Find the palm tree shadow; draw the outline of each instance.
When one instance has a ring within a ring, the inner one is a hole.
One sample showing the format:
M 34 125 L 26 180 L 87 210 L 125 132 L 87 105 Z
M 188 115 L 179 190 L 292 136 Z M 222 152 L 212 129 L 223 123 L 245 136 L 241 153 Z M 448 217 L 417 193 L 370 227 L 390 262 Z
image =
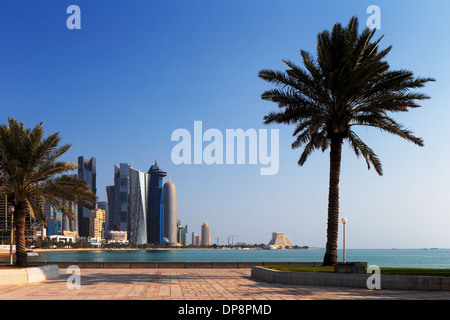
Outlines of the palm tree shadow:
M 367 290 L 356 288 L 316 286 L 289 285 L 265 282 L 251 277 L 242 275 L 242 283 L 235 284 L 229 290 L 237 296 L 245 297 L 249 297 L 260 300 L 268 300 L 276 297 L 281 299 L 286 298 L 299 298 L 302 300 L 321 300 L 325 296 L 338 300 L 370 299 L 375 298 L 379 295 L 371 290 Z M 116 272 L 117 273 L 91 272 L 85 275 L 81 269 L 81 286 L 92 286 L 105 285 L 105 288 L 112 284 L 143 284 L 151 286 L 153 284 L 178 284 L 194 282 L 207 282 L 212 279 L 226 282 L 228 280 L 236 280 L 235 274 L 226 275 L 216 274 L 209 276 L 194 274 L 164 274 L 160 271 L 156 270 L 133 274 Z M 60 277 L 51 281 L 54 283 L 63 283 L 72 281 L 70 273 L 61 272 Z M 395 293 L 387 295 L 380 292 L 383 299 L 400 299 Z
M 206 278 L 204 275 L 188 274 L 164 274 L 160 271 L 155 270 L 150 272 L 146 271 L 142 273 L 105 273 L 101 271 L 97 272 L 91 272 L 88 274 L 83 274 L 83 269 L 81 269 L 80 277 L 83 285 L 96 285 L 102 283 L 113 283 L 136 284 L 152 283 L 167 284 L 172 284 L 180 282 L 193 281 L 201 281 Z M 66 271 L 61 271 L 59 278 L 52 280 L 54 282 L 66 282 L 75 275 L 71 273 L 66 273 Z M 235 278 L 235 275 L 224 276 L 215 274 L 214 279 L 226 280 Z
M 282 295 L 289 296 L 301 296 L 301 299 L 308 300 L 321 300 L 325 292 L 329 298 L 332 292 L 333 299 L 340 300 L 344 299 L 348 300 L 363 299 L 365 300 L 370 299 L 378 299 L 381 294 L 383 299 L 400 299 L 395 292 L 388 295 L 384 292 L 371 290 L 367 289 L 347 287 L 316 286 L 300 285 L 290 285 L 275 283 L 271 283 L 261 280 L 253 278 L 250 276 L 244 276 L 245 279 L 250 280 L 255 284 L 242 284 L 239 286 L 250 288 L 255 288 L 254 292 L 248 293 L 243 292 L 241 296 L 246 296 L 250 295 L 254 296 L 256 292 L 261 295 L 262 296 L 267 296 L 274 295 L 278 296 Z

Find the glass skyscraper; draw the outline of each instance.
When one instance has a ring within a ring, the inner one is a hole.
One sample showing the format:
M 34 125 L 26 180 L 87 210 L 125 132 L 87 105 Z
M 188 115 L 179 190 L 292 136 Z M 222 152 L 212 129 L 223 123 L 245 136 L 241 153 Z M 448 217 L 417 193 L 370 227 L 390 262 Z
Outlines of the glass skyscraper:
M 148 201 L 147 228 L 147 243 L 162 244 L 164 243 L 164 199 L 163 178 L 168 174 L 160 169 L 159 168 L 155 160 L 155 164 L 151 166 L 148 172 L 150 175 L 150 183 Z
M 63 230 L 62 226 L 63 220 L 62 212 L 58 210 L 52 205 L 48 202 L 46 202 L 44 207 L 45 217 L 47 225 L 47 229 L 46 233 L 48 236 L 52 235 L 56 235 Z
M 75 203 L 69 203 L 68 205 L 69 207 L 72 211 L 75 216 L 75 219 L 70 219 L 65 215 L 62 216 L 62 231 L 72 231 L 76 232 L 76 236 L 80 235 L 79 234 L 78 215 L 77 217 L 78 209 L 78 205 Z M 68 174 L 68 176 L 74 177 L 78 177 L 77 176 L 76 174 Z
M 148 197 L 148 192 L 150 185 L 150 175 L 146 173 L 129 167 L 129 182 L 130 186 L 129 191 L 129 236 L 130 242 L 137 244 L 143 244 L 147 243 L 147 229 Z
M 14 206 L 14 202 L 6 195 L 0 193 L 0 244 L 10 244 L 11 238 L 11 227 L 15 228 L 14 224 L 12 221 L 11 213 L 8 212 L 8 206 Z M 30 240 L 35 239 L 40 229 L 41 224 L 36 221 L 28 212 L 25 219 L 25 239 Z
M 90 187 L 90 190 L 96 194 L 96 160 L 93 156 L 91 159 L 85 159 L 81 155 L 78 159 L 78 178 L 88 183 Z M 84 207 L 80 206 L 78 208 L 78 227 L 79 235 L 85 237 L 89 237 L 89 228 L 90 210 Z
M 104 230 L 106 231 L 108 227 L 109 219 L 109 212 L 108 203 L 104 201 L 100 201 L 98 202 L 97 203 L 97 208 L 100 209 L 104 210 L 105 212 Z
M 114 170 L 114 225 L 116 226 L 115 230 L 122 231 L 128 231 L 128 205 L 129 183 L 129 171 L 130 165 L 121 162 L 119 166 L 115 165 Z
M 188 227 L 187 225 L 183 226 L 181 226 L 181 222 L 182 221 L 178 220 L 177 225 L 177 242 L 181 245 L 187 245 L 188 243 Z
M 107 199 L 108 213 L 106 225 L 106 229 L 109 230 L 118 230 L 118 225 L 117 227 L 115 223 L 114 206 L 114 185 L 110 186 L 107 186 L 106 189 Z

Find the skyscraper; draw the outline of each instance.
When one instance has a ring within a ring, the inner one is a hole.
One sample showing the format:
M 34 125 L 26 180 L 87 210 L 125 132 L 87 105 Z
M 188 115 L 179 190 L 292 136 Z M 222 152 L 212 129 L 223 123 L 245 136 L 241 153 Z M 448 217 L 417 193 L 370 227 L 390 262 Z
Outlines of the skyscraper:
M 128 231 L 128 205 L 129 183 L 129 171 L 130 165 L 121 162 L 119 166 L 115 165 L 114 168 L 114 222 L 115 230 L 122 231 Z
M 106 187 L 107 200 L 108 208 L 108 214 L 106 224 L 106 229 L 109 230 L 118 230 L 118 227 L 115 223 L 114 207 L 115 203 L 114 196 L 114 185 L 112 185 Z
M 159 168 L 155 160 L 155 164 L 151 166 L 148 172 L 150 175 L 150 187 L 148 199 L 149 203 L 148 206 L 149 210 L 147 216 L 147 243 L 164 244 L 164 191 L 162 183 L 163 178 L 168 174 L 160 169 Z
M 187 225 L 183 226 L 179 225 L 178 228 L 177 240 L 180 245 L 187 245 L 188 243 L 188 227 Z
M 210 230 L 209 226 L 207 222 L 206 222 L 202 225 L 201 230 L 201 245 L 205 245 L 206 246 L 211 245 Z
M 62 212 L 60 211 L 47 201 L 48 202 L 45 202 L 44 210 L 47 227 L 46 234 L 49 235 L 55 235 L 62 231 L 63 230 L 62 225 L 63 221 Z
M 177 244 L 177 209 L 176 188 L 173 182 L 169 181 L 163 185 L 164 193 L 164 237 L 168 239 L 169 244 Z
M 201 235 L 196 235 L 195 237 L 195 241 L 194 245 L 196 246 L 200 246 L 201 244 Z
M 6 195 L 0 193 L 0 244 L 10 244 L 11 234 L 11 227 L 15 228 L 15 222 L 13 222 L 12 214 L 8 210 L 9 206 L 14 206 L 14 201 Z M 27 212 L 25 220 L 25 239 L 30 240 L 35 239 L 41 229 L 41 223 L 39 223 Z
M 129 167 L 129 182 L 130 186 L 129 199 L 129 235 L 130 242 L 137 244 L 143 244 L 147 243 L 147 229 L 148 199 L 148 192 L 150 184 L 150 175 L 146 173 Z
M 97 202 L 97 208 L 105 211 L 105 218 L 104 227 L 104 231 L 108 230 L 108 226 L 109 212 L 108 203 L 104 201 L 101 201 Z
M 79 234 L 78 226 L 79 228 L 78 221 L 78 205 L 75 203 L 69 203 L 68 205 L 74 215 L 74 219 L 70 219 L 64 214 L 62 214 L 62 231 L 74 231 L 77 237 Z M 68 176 L 75 177 L 73 178 L 77 177 L 77 174 L 68 174 Z
M 90 229 L 89 236 L 93 238 L 99 238 L 103 239 L 104 237 L 105 212 L 103 209 L 95 209 L 91 211 L 90 221 L 90 225 L 89 223 Z
M 96 159 L 93 157 L 89 159 L 84 159 L 83 156 L 78 156 L 78 178 L 86 182 L 89 186 L 91 191 L 96 194 Z M 90 210 L 84 207 L 80 206 L 78 208 L 78 226 L 79 235 L 85 237 L 89 237 L 89 228 Z
M 75 232 L 75 235 L 78 236 L 79 232 L 78 228 L 78 224 L 77 217 L 74 218 L 76 219 L 68 219 L 68 217 L 66 215 L 64 219 L 63 218 L 63 223 L 62 228 L 63 226 L 63 231 L 70 231 Z M 70 203 L 69 206 L 75 214 L 78 212 L 78 205 L 75 203 Z

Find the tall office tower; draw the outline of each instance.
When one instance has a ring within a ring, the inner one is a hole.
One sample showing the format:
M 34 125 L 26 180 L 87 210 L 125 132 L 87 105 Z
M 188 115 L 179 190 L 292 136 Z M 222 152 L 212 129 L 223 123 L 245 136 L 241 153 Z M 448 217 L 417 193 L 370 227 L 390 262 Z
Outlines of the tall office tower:
M 71 219 L 66 215 L 62 213 L 61 214 L 62 219 L 61 230 L 64 235 L 69 235 L 73 236 L 75 242 L 76 240 L 77 242 L 78 234 L 78 223 L 77 219 L 78 205 L 74 203 L 70 203 L 69 206 L 76 219 Z
M 96 160 L 93 156 L 91 159 L 85 159 L 81 155 L 78 159 L 78 178 L 83 180 L 90 185 L 90 190 L 96 194 Z M 78 208 L 78 227 L 79 235 L 85 237 L 89 236 L 89 228 L 90 210 L 84 207 L 80 206 Z
M 107 201 L 108 207 L 108 215 L 106 223 L 106 229 L 110 231 L 113 230 L 117 230 L 119 227 L 115 225 L 114 212 L 114 185 L 110 186 L 106 186 Z
M 168 239 L 169 244 L 174 244 L 175 246 L 177 242 L 177 209 L 176 188 L 173 182 L 169 181 L 163 185 L 164 193 L 164 237 Z
M 62 215 L 62 231 L 72 231 L 76 232 L 76 235 L 78 235 L 78 213 L 78 205 L 75 203 L 70 203 L 69 206 L 74 216 L 74 219 L 69 219 L 67 215 L 63 214 Z M 68 174 L 68 176 L 75 177 L 76 179 L 77 175 L 78 174 Z
M 95 209 L 91 211 L 90 220 L 90 225 L 89 236 L 93 238 L 99 238 L 103 239 L 104 237 L 105 212 L 104 210 L 100 209 Z
M 121 162 L 119 166 L 115 165 L 114 168 L 114 213 L 113 226 L 115 226 L 114 230 L 123 231 L 128 231 L 128 205 L 129 183 L 129 171 L 130 165 Z
M 101 202 L 97 202 L 97 208 L 105 211 L 105 216 L 104 231 L 108 230 L 108 224 L 109 212 L 108 203 L 105 201 L 99 201 Z
M 14 202 L 6 195 L 0 193 L 0 244 L 10 244 L 11 238 L 11 226 L 14 230 L 15 226 L 10 212 L 8 212 L 8 208 L 14 206 Z M 42 224 L 37 222 L 28 212 L 25 219 L 25 236 L 26 240 L 32 240 L 36 238 L 39 234 L 41 229 Z M 15 238 L 14 241 L 15 244 Z
M 49 202 L 45 202 L 44 210 L 45 218 L 47 225 L 46 231 L 46 235 L 50 236 L 51 235 L 57 235 L 57 234 L 62 232 L 63 230 L 63 216 L 62 212 L 55 207 Z
M 200 246 L 201 244 L 201 235 L 196 235 L 195 240 L 195 246 Z
M 177 222 L 177 242 L 181 245 L 187 245 L 188 235 L 188 227 L 187 225 L 183 226 L 181 224 L 181 220 L 178 219 Z
M 196 241 L 197 232 L 196 234 L 196 232 L 192 232 L 191 240 L 191 244 L 194 245 L 195 245 Z
M 71 203 L 70 202 L 69 207 L 74 215 L 75 215 L 75 219 L 71 219 L 66 215 L 62 213 L 61 214 L 61 231 L 72 231 L 76 233 L 78 236 L 78 223 L 77 219 L 78 205 L 75 203 Z
M 13 228 L 11 213 L 9 212 L 8 211 L 8 206 L 12 205 L 8 199 L 9 198 L 5 195 L 0 195 L 0 244 L 9 244 L 10 239 L 11 235 L 11 228 Z
M 211 245 L 210 230 L 208 223 L 205 222 L 201 227 L 201 245 L 205 245 L 206 246 Z
M 147 243 L 160 244 L 164 244 L 164 191 L 162 183 L 163 178 L 168 174 L 160 169 L 159 168 L 155 160 L 155 164 L 151 166 L 148 172 L 150 175 L 150 187 L 148 199 L 148 206 L 149 210 L 147 216 Z
M 148 210 L 148 193 L 150 185 L 150 175 L 144 172 L 129 167 L 129 186 L 130 184 L 129 193 L 129 238 L 130 242 L 137 244 L 143 244 L 147 243 L 147 225 L 146 227 Z
M 177 242 L 181 245 L 187 245 L 188 233 L 188 227 L 187 225 L 183 226 L 179 225 L 181 226 L 178 226 Z

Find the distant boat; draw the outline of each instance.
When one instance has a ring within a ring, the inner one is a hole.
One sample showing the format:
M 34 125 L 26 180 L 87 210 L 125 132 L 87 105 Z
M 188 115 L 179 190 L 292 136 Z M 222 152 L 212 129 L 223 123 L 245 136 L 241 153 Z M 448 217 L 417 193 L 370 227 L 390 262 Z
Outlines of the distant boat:
M 27 250 L 26 253 L 27 251 L 27 256 L 38 256 L 40 255 L 32 250 Z

